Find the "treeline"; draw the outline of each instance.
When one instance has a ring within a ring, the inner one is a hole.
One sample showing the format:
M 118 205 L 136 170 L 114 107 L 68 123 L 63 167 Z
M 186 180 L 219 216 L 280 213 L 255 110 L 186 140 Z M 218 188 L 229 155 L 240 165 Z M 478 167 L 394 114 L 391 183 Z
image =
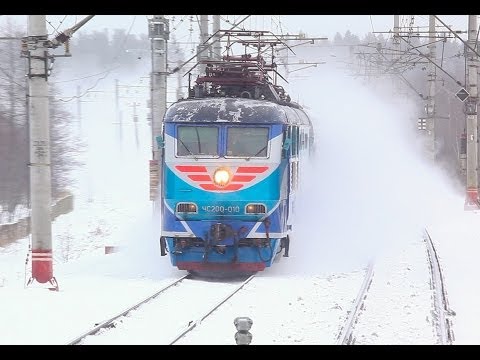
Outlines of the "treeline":
M 139 60 L 145 59 L 149 61 L 150 57 L 150 42 L 146 34 L 142 34 L 138 35 L 130 34 L 124 29 L 105 29 L 102 31 L 80 31 L 73 36 L 70 47 L 73 56 L 64 64 L 72 69 L 89 69 L 93 68 L 104 69 L 114 65 L 118 65 L 132 70 L 140 64 Z
M 27 116 L 27 60 L 20 57 L 21 44 L 19 40 L 2 40 L 0 44 L 0 213 L 2 221 L 12 221 L 17 206 L 28 208 L 29 190 L 29 132 Z M 79 149 L 79 143 L 73 139 L 69 128 L 71 121 L 71 114 L 66 111 L 62 103 L 55 100 L 58 95 L 58 88 L 54 85 L 50 85 L 50 131 L 52 186 L 52 196 L 54 200 L 58 198 L 68 189 L 72 182 L 70 175 L 72 170 L 77 164 L 75 159 Z M 11 37 L 21 37 L 23 32 L 10 23 L 7 28 L 3 30 L 3 35 Z
M 70 50 L 72 57 L 62 62 L 62 67 L 63 73 L 68 73 L 70 78 L 88 73 L 110 71 L 109 78 L 125 78 L 129 75 L 138 77 L 144 75 L 149 74 L 151 70 L 151 44 L 147 34 L 130 34 L 126 29 L 105 29 L 101 31 L 89 31 L 79 32 L 75 34 L 71 41 Z M 178 65 L 176 61 L 185 59 L 185 50 L 176 44 L 174 33 L 172 34 L 168 43 L 168 64 L 171 69 Z M 94 81 L 95 77 L 90 80 Z

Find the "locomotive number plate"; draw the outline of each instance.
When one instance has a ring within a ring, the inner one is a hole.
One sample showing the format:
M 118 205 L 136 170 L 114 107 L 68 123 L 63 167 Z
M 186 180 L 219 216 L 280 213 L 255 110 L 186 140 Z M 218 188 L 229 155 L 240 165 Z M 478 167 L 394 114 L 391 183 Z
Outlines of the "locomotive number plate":
M 202 206 L 202 210 L 206 212 L 219 213 L 239 213 L 240 211 L 240 207 L 238 206 L 223 206 L 216 205 L 212 206 Z

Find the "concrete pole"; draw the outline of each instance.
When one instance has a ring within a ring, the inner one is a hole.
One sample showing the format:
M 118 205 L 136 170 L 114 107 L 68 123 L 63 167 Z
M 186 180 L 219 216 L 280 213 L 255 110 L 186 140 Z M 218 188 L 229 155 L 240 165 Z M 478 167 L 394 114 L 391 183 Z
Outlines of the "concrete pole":
M 400 39 L 399 35 L 400 31 L 400 16 L 398 15 L 394 15 L 394 32 L 393 41 L 394 55 L 392 60 L 393 62 L 397 61 L 400 56 Z M 398 96 L 400 95 L 400 91 L 399 80 L 395 75 L 393 78 L 394 94 L 394 96 Z
M 138 118 L 136 110 L 137 105 L 138 105 L 136 101 L 134 101 L 132 105 L 133 107 L 133 122 L 138 122 Z
M 116 121 L 117 123 L 121 123 L 119 105 L 119 80 L 117 79 L 115 79 L 115 113 Z
M 32 245 L 32 277 L 29 282 L 35 280 L 41 283 L 49 282 L 55 286 L 56 281 L 53 275 L 52 252 L 51 200 L 51 176 L 50 153 L 49 112 L 48 85 L 47 79 L 48 59 L 48 49 L 45 45 L 48 35 L 46 25 L 46 15 L 28 15 L 28 32 L 29 40 L 33 43 L 29 51 L 29 61 L 30 65 L 28 74 L 29 102 L 29 125 L 30 175 L 31 223 Z
M 80 98 L 81 92 L 81 88 L 78 84 L 76 89 L 77 97 L 77 116 L 78 126 L 80 134 L 81 134 L 82 130 L 82 124 L 81 105 L 81 96 Z
M 118 138 L 120 149 L 120 151 L 123 151 L 123 121 L 119 103 L 120 95 L 120 87 L 119 80 L 115 78 L 115 110 L 116 124 L 118 127 Z
M 210 59 L 210 50 L 202 51 L 205 47 L 209 47 L 209 45 L 205 43 L 209 37 L 208 28 L 208 15 L 200 15 L 200 36 L 199 40 L 200 44 L 198 48 L 199 55 L 197 57 L 197 61 L 206 60 Z M 205 72 L 206 65 L 201 63 L 198 67 L 199 75 L 202 76 Z
M 213 58 L 216 60 L 221 60 L 221 49 L 222 51 L 219 33 L 212 38 L 215 43 L 214 42 L 213 49 Z M 214 34 L 218 31 L 220 30 L 220 15 L 213 15 L 213 21 L 212 34 Z
M 138 126 L 138 117 L 136 111 L 136 106 L 140 104 L 135 101 L 134 100 L 133 107 L 133 119 L 134 125 L 135 139 L 136 147 L 137 151 L 139 147 Z
M 12 119 L 15 118 L 15 84 L 13 80 L 15 75 L 15 69 L 13 41 L 9 41 L 9 51 L 10 55 L 9 59 L 10 67 L 10 77 L 11 75 L 10 84 L 9 94 L 10 100 L 10 112 Z
M 158 175 L 160 172 L 160 165 L 161 150 L 157 145 L 156 137 L 162 135 L 162 128 L 163 118 L 165 114 L 167 105 L 167 42 L 169 39 L 169 20 L 162 15 L 155 15 L 149 21 L 149 36 L 151 40 L 152 66 L 151 110 L 152 120 L 152 159 L 151 166 L 155 167 Z M 158 176 L 155 184 L 151 184 L 155 189 L 155 194 L 158 188 Z M 156 203 L 157 196 L 152 196 L 151 190 L 151 199 L 154 199 L 154 207 L 159 206 Z
M 376 58 L 376 66 L 374 70 L 374 72 L 375 76 L 373 77 L 374 81 L 374 84 L 375 88 L 381 86 L 381 81 L 378 76 L 379 71 L 384 67 L 384 56 L 382 55 L 383 51 L 383 47 L 381 43 L 377 43 L 376 46 L 377 51 Z
M 182 87 L 183 83 L 182 78 L 183 76 L 182 71 L 177 71 L 177 89 L 176 94 L 177 100 L 179 100 L 183 98 L 183 91 Z M 183 62 L 180 58 L 177 62 L 177 66 L 180 67 L 182 64 Z
M 435 105 L 436 77 L 436 68 L 433 62 L 436 62 L 436 40 L 435 17 L 430 14 L 429 19 L 429 58 L 433 61 L 429 63 L 428 88 L 428 94 L 426 107 L 426 111 L 427 119 L 426 117 L 427 151 L 430 160 L 435 161 L 436 156 L 435 155 L 436 150 L 435 141 L 435 121 L 436 109 Z
M 467 197 L 466 195 L 465 209 L 478 208 L 478 135 L 477 112 L 478 93 L 477 86 L 478 57 L 474 52 L 467 48 L 467 91 L 470 95 L 467 99 L 465 104 L 466 120 L 467 142 L 467 163 L 466 186 Z M 477 15 L 468 15 L 468 38 L 467 43 L 473 48 L 475 48 L 477 27 Z

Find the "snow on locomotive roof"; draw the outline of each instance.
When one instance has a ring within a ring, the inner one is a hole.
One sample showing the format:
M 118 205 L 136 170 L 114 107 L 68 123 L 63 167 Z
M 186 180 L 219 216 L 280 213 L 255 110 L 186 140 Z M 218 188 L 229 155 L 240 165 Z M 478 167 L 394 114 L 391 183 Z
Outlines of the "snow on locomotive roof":
M 218 97 L 214 98 L 187 99 L 176 102 L 169 107 L 165 115 L 164 122 L 226 122 L 249 123 L 276 123 L 299 124 L 309 125 L 310 121 L 303 110 L 265 100 L 258 100 L 243 98 L 229 98 Z

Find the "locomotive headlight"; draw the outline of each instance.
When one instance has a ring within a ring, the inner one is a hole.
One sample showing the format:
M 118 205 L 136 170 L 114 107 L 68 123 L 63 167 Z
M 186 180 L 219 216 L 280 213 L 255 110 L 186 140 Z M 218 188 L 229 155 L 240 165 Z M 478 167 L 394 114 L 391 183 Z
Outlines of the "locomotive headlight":
M 230 173 L 227 169 L 223 168 L 220 168 L 216 170 L 214 174 L 214 183 L 218 186 L 222 187 L 227 185 L 230 180 Z

